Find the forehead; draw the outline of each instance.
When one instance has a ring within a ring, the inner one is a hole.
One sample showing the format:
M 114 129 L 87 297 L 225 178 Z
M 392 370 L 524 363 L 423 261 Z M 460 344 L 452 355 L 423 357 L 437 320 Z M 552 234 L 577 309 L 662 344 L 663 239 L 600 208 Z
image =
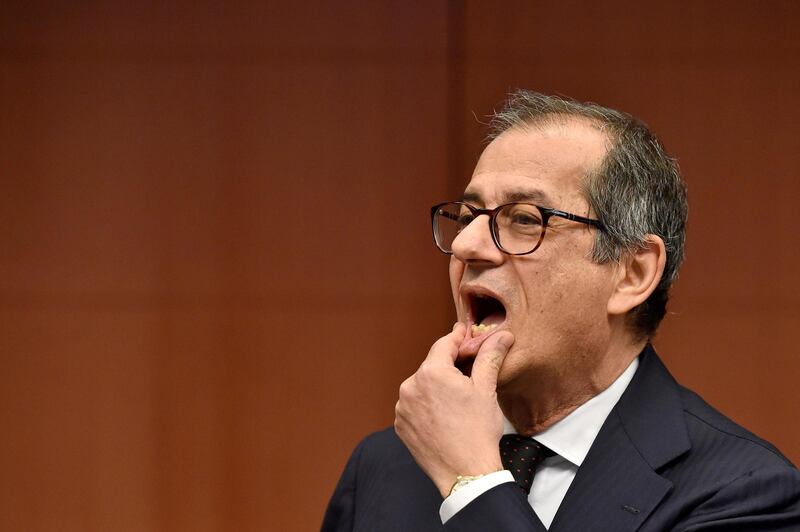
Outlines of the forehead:
M 587 207 L 581 187 L 588 172 L 597 168 L 608 149 L 607 137 L 595 126 L 589 123 L 571 120 L 527 127 L 517 127 L 508 130 L 492 141 L 484 151 L 480 158 L 464 194 L 464 199 L 487 206 L 497 205 L 512 201 L 530 201 L 543 206 L 564 209 Z

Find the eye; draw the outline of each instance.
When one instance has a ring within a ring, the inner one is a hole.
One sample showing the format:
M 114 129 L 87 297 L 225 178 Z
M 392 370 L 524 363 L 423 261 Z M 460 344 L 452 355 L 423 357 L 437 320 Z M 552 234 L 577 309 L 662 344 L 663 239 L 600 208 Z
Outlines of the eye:
M 502 216 L 506 223 L 515 228 L 521 229 L 539 227 L 542 223 L 541 217 L 538 209 L 534 206 L 523 204 L 512 204 L 502 211 Z
M 526 238 L 537 238 L 542 230 L 542 220 L 541 215 L 537 207 L 527 204 L 510 204 L 498 212 L 496 219 L 496 225 L 498 232 L 498 238 L 506 245 L 510 245 L 513 239 L 521 237 Z
M 537 216 L 531 213 L 527 212 L 514 212 L 510 218 L 510 222 L 514 225 L 523 228 L 528 227 L 541 226 L 541 219 Z
M 462 208 L 458 214 L 456 221 L 461 228 L 465 227 L 471 223 L 476 217 L 467 209 L 462 207 Z
M 470 213 L 466 213 L 468 214 L 459 215 L 457 221 L 460 225 L 464 226 L 468 225 L 474 220 L 474 216 Z

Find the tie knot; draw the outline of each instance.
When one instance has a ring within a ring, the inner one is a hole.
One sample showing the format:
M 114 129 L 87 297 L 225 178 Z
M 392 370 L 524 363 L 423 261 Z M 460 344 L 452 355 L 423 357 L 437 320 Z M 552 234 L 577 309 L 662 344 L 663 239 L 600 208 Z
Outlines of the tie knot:
M 517 482 L 526 492 L 530 491 L 537 466 L 546 458 L 555 455 L 552 451 L 532 438 L 513 434 L 507 434 L 502 437 L 500 443 L 501 459 L 505 468 L 511 472 Z

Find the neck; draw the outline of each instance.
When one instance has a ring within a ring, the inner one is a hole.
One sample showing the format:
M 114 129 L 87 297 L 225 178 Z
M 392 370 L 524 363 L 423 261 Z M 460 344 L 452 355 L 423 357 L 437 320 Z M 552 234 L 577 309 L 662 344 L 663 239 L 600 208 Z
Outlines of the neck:
M 646 339 L 612 347 L 603 356 L 575 357 L 580 361 L 589 360 L 584 364 L 578 363 L 572 368 L 542 368 L 520 385 L 516 385 L 509 391 L 498 390 L 498 402 L 504 414 L 520 434 L 530 436 L 538 434 L 567 416 L 580 406 L 609 387 L 624 371 L 642 350 L 646 344 Z

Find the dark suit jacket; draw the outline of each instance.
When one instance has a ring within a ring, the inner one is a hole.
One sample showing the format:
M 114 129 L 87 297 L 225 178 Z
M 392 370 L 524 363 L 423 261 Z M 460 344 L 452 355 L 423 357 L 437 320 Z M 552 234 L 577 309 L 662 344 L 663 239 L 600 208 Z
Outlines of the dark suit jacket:
M 550 527 L 551 532 L 601 531 L 618 532 L 679 530 L 684 531 L 800 531 L 800 472 L 775 448 L 718 413 L 694 393 L 678 385 L 649 345 L 643 352 L 635 376 L 605 422 L 570 487 Z M 322 527 L 322 531 L 545 531 L 526 499 L 526 494 L 513 483 L 502 484 L 481 495 L 442 526 L 437 512 L 443 499 L 391 428 L 368 437 L 358 445 L 351 457 L 330 502 Z

